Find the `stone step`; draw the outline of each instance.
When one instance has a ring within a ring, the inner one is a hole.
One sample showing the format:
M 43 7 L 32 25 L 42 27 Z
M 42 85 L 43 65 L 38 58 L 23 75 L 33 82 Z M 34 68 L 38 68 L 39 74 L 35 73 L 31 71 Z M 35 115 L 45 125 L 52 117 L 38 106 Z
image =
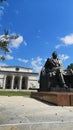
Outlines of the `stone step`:
M 26 123 L 14 124 L 10 124 L 0 125 L 0 130 L 73 130 L 73 122 L 67 122 L 69 121 L 65 122 L 61 121 L 63 122 L 45 122 L 31 123 Z

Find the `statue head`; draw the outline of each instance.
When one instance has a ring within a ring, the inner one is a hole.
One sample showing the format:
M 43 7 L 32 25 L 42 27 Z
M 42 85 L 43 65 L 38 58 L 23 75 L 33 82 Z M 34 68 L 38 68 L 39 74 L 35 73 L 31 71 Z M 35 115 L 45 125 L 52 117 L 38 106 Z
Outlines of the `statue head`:
M 57 52 L 55 50 L 52 54 L 52 56 L 55 60 L 57 57 Z

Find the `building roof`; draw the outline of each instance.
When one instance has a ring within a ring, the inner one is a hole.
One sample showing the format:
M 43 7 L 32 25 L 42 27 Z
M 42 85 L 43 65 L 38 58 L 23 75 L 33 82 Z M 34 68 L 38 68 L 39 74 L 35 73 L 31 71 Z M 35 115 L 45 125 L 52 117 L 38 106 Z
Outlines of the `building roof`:
M 7 72 L 12 73 L 23 73 L 27 74 L 38 75 L 38 73 L 33 72 L 31 68 L 28 68 L 20 66 L 1 66 L 0 70 L 0 74 L 2 71 L 2 73 L 6 73 L 4 72 L 9 73 Z
M 17 67 L 27 69 L 31 69 L 32 71 L 32 68 L 22 67 L 24 66 L 19 66 L 15 65 L 17 66 L 1 66 L 1 68 L 13 68 Z

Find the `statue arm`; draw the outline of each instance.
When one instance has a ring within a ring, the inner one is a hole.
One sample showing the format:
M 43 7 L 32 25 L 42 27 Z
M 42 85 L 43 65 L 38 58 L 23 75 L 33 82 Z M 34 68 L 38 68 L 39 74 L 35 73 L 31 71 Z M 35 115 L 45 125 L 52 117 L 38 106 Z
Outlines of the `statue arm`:
M 63 69 L 64 69 L 63 64 L 61 60 L 59 60 L 59 66 Z

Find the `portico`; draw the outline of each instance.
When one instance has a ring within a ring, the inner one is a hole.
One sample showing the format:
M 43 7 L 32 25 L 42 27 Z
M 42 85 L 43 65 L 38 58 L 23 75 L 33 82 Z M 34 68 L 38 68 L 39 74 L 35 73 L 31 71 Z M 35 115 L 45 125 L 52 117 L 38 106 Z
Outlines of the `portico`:
M 11 76 L 5 75 L 4 83 L 3 88 L 4 89 L 28 89 L 27 85 L 28 81 L 28 77 L 25 77 L 21 75 L 22 76 L 17 76 L 13 75 Z
M 29 88 L 34 89 L 38 88 L 38 73 L 33 73 L 31 69 L 26 68 L 22 67 L 18 67 L 18 68 L 17 70 L 17 66 L 13 66 L 15 67 L 6 67 L 4 69 L 3 68 L 3 66 L 1 71 L 0 69 L 0 87 L 2 87 L 4 89 L 20 89 L 18 90 L 25 89 L 31 89 Z M 8 69 L 4 70 L 6 68 Z

